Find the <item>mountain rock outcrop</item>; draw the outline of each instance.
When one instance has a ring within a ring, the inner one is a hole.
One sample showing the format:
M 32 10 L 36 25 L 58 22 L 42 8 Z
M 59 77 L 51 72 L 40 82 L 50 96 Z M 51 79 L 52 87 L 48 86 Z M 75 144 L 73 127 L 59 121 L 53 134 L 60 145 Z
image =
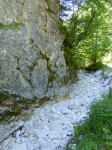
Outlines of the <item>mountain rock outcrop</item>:
M 42 1 L 36 0 L 3 0 L 5 1 L 0 0 L 0 21 L 7 25 L 11 24 L 14 21 L 18 23 L 23 23 L 25 26 L 20 26 L 20 30 L 12 28 L 7 31 L 0 29 L 0 93 L 6 93 L 4 94 L 14 95 L 20 97 L 31 100 L 35 98 L 40 99 L 55 99 L 60 98 L 68 94 L 70 86 L 67 83 L 69 76 L 68 70 L 65 62 L 64 53 L 61 49 L 64 39 L 64 35 L 60 30 L 58 26 L 59 18 L 59 0 L 40 0 Z

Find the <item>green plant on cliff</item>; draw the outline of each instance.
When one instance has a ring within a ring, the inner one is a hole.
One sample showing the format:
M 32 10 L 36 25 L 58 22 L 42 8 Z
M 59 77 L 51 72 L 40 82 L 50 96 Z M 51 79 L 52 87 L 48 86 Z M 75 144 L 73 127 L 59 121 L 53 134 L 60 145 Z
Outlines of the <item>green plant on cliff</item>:
M 28 70 L 33 71 L 33 65 L 27 67 L 30 69 Z
M 14 106 L 18 109 L 21 107 L 17 105 L 18 106 Z
M 49 10 L 49 13 L 55 14 L 56 13 L 52 10 Z
M 15 28 L 20 29 L 19 26 L 24 26 L 24 24 L 22 23 L 18 23 L 14 21 L 9 25 L 6 25 L 1 22 L 0 23 L 0 28 L 3 29 L 7 30 L 10 29 Z

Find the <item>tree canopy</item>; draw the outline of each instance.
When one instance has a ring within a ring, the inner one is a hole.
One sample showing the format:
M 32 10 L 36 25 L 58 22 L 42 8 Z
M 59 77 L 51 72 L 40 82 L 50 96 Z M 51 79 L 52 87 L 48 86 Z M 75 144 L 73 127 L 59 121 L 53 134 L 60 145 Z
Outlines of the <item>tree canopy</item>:
M 112 23 L 112 16 L 111 18 L 112 10 L 112 5 L 110 1 L 111 0 L 86 0 L 84 4 L 81 4 L 84 2 L 81 0 L 63 0 L 61 4 L 62 5 L 66 8 L 68 8 L 67 4 L 68 5 L 72 4 L 70 9 L 68 10 L 72 10 L 72 17 L 62 21 L 62 27 L 66 37 L 64 43 L 64 49 L 66 61 L 70 68 L 72 67 L 72 68 L 85 65 L 88 63 L 89 65 L 89 63 L 95 67 L 97 63 L 101 61 L 102 57 L 104 56 L 111 51 L 111 41 L 112 29 L 111 31 Z M 66 11 L 69 9 L 64 9 L 62 15 L 61 13 L 61 17 L 65 15 L 64 11 Z M 74 12 L 74 5 L 77 5 L 77 11 Z

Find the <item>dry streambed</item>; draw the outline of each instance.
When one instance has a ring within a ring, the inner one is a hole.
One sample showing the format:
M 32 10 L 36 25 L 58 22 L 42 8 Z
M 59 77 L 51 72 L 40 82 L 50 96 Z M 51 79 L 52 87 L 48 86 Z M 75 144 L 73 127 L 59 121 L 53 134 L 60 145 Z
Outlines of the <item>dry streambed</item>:
M 102 94 L 104 91 L 108 93 L 110 86 L 112 89 L 112 73 L 106 72 L 101 71 L 103 70 L 99 70 L 98 72 L 92 73 L 83 72 L 83 71 L 78 72 L 78 76 L 80 80 L 76 83 L 75 88 L 75 90 L 71 93 L 69 98 L 68 100 L 53 104 L 49 103 L 45 106 L 41 108 L 35 108 L 33 112 L 32 111 L 32 115 L 28 121 L 24 121 L 20 120 L 16 122 L 11 122 L 10 124 L 2 125 L 0 127 L 0 133 L 1 137 L 0 150 L 54 150 L 62 150 L 69 140 L 74 137 L 73 124 L 75 125 L 78 121 L 80 123 L 82 122 L 90 116 L 86 115 L 89 110 L 86 109 L 91 103 L 94 99 L 100 99 Z M 3 135 L 4 133 L 4 138 L 3 139 Z M 104 78 L 101 77 L 103 76 Z

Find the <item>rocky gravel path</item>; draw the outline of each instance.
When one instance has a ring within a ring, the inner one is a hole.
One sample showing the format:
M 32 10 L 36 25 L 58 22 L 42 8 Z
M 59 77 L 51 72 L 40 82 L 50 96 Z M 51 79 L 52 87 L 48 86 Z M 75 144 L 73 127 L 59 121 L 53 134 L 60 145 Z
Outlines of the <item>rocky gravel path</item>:
M 2 141 L 0 145 L 0 150 L 63 150 L 63 147 L 65 147 L 67 143 L 70 139 L 74 137 L 73 124 L 75 125 L 78 122 L 82 122 L 90 116 L 86 115 L 89 110 L 86 109 L 91 103 L 94 99 L 100 99 L 102 94 L 104 91 L 108 93 L 110 86 L 112 89 L 112 73 L 104 72 L 104 75 L 100 69 L 98 72 L 92 73 L 83 72 L 83 71 L 78 72 L 78 76 L 80 80 L 76 83 L 75 88 L 75 90 L 70 94 L 70 98 L 67 100 L 56 103 L 52 105 L 52 103 L 48 103 L 45 107 L 41 108 L 35 108 L 32 116 L 29 120 L 25 122 L 20 120 L 16 125 L 17 129 L 10 131 L 10 136 Z M 1 125 L 0 128 L 0 134 L 2 134 L 2 131 L 7 127 Z M 13 130 L 15 124 L 13 123 L 8 125 L 12 127 Z M 101 74 L 103 74 L 104 79 Z

